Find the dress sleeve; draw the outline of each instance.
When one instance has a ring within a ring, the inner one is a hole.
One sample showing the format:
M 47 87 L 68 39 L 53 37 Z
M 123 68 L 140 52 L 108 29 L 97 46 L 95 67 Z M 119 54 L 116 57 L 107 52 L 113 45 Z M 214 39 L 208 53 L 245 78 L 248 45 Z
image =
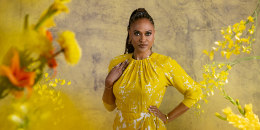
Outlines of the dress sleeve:
M 111 112 L 112 111 L 117 107 L 115 106 L 117 105 L 113 104 L 114 105 L 108 104 L 103 101 L 103 103 L 106 109 Z
M 116 108 L 116 104 L 108 104 L 106 103 L 102 100 L 105 107 L 108 111 L 112 111 Z M 110 72 L 115 65 L 116 64 L 114 60 L 111 60 L 108 68 L 108 74 Z
M 169 61 L 166 66 L 166 68 L 168 72 L 165 72 L 166 77 L 168 81 L 168 86 L 174 86 L 178 91 L 184 95 L 184 99 L 182 102 L 185 106 L 189 107 L 189 108 L 201 99 L 202 95 L 202 91 L 200 85 L 191 78 L 185 71 L 176 61 L 169 57 Z

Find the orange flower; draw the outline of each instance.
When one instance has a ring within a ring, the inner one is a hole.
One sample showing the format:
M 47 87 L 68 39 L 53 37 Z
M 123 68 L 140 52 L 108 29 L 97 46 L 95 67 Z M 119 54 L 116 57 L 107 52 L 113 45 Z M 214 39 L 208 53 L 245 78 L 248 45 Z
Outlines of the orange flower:
M 48 59 L 47 57 L 48 60 L 47 63 L 49 67 L 53 69 L 54 71 L 53 75 L 50 77 L 53 78 L 55 77 L 57 73 L 57 69 L 56 69 L 58 65 L 56 60 L 55 57 L 54 50 L 50 51 L 50 53 L 52 57 Z
M 11 64 L 10 67 L 4 65 L 0 66 L 2 73 L 1 75 L 5 76 L 9 79 L 12 84 L 20 88 L 27 88 L 29 94 L 29 96 L 33 88 L 30 88 L 34 85 L 35 73 L 36 72 L 27 72 L 23 69 L 20 68 L 20 66 L 19 55 L 17 51 L 16 52 L 15 50 L 14 55 L 11 60 Z
M 52 42 L 53 41 L 53 37 L 51 32 L 48 30 L 46 32 L 46 36 L 49 41 Z

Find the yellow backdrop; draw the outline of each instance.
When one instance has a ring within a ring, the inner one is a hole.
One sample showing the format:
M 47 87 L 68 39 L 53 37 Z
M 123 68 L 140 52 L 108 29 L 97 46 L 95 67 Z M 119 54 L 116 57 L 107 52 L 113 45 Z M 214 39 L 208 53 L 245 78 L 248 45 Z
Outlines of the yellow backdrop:
M 102 96 L 104 88 L 104 81 L 107 74 L 107 69 L 109 62 L 113 57 L 123 54 L 124 50 L 127 33 L 127 26 L 130 15 L 133 10 L 140 7 L 144 7 L 154 19 L 156 32 L 155 37 L 155 42 L 152 51 L 162 54 L 170 56 L 178 62 L 187 72 L 192 77 L 197 81 L 202 80 L 203 65 L 208 63 L 208 58 L 201 53 L 205 49 L 209 50 L 213 46 L 215 41 L 223 39 L 220 33 L 221 28 L 236 23 L 252 14 L 256 6 L 257 0 L 234 0 L 230 1 L 224 0 L 196 0 L 127 0 L 73 0 L 68 5 L 71 12 L 67 15 L 63 14 L 56 19 L 57 26 L 50 31 L 55 32 L 67 29 L 73 30 L 76 34 L 76 37 L 82 49 L 82 58 L 79 64 L 73 67 L 67 65 L 62 55 L 58 56 L 58 77 L 73 81 L 71 86 L 62 88 L 62 90 L 72 101 L 85 120 L 81 120 L 90 126 L 88 127 L 102 130 L 107 129 L 112 129 L 113 120 L 115 116 L 115 112 L 107 112 L 103 106 L 102 101 Z M 260 115 L 260 79 L 260 60 L 255 60 L 244 62 L 232 68 L 229 82 L 226 87 L 230 96 L 240 99 L 241 104 L 245 104 L 252 103 L 255 114 Z M 226 122 L 221 120 L 214 116 L 215 111 L 221 113 L 222 109 L 232 105 L 217 92 L 214 96 L 209 98 L 209 104 L 203 104 L 204 114 L 197 115 L 195 109 L 191 109 L 182 116 L 166 125 L 168 129 L 189 130 L 220 130 L 231 130 L 236 128 Z M 21 1 L 17 0 L 14 6 L 5 7 L 17 10 L 14 14 L 10 13 L 9 18 L 4 22 L 11 22 L 15 19 L 17 23 L 22 23 L 24 15 L 31 12 L 30 21 L 35 23 L 40 14 L 53 0 L 43 1 L 29 0 Z M 169 87 L 164 98 L 160 108 L 165 114 L 170 111 L 184 98 L 173 87 Z M 256 44 L 253 45 L 253 55 L 260 55 L 260 26 L 258 26 Z M 10 100 L 6 99 L 0 102 L 0 107 Z M 67 111 L 68 114 L 75 113 L 71 111 Z M 27 2 L 25 7 L 24 2 Z M 77 128 L 77 123 L 74 127 Z

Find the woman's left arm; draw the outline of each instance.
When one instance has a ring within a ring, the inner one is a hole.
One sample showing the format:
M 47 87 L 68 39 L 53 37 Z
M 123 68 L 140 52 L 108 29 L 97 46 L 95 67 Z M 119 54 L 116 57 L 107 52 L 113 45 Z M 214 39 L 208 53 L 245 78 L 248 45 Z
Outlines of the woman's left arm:
M 173 109 L 170 113 L 166 114 L 166 115 L 161 112 L 156 106 L 149 106 L 151 107 L 147 109 L 156 116 L 160 118 L 163 121 L 165 122 L 163 123 L 167 123 L 175 119 L 184 113 L 188 110 L 189 110 L 189 107 L 186 106 L 182 103 L 181 102 L 178 106 Z M 167 118 L 168 115 L 168 120 Z
M 168 62 L 165 66 L 166 73 L 166 77 L 168 81 L 168 85 L 170 86 L 174 86 L 178 91 L 184 95 L 184 98 L 182 102 L 168 114 L 166 115 L 161 112 L 160 111 L 156 106 L 151 106 L 149 109 L 150 111 L 160 118 L 165 122 L 167 122 L 167 115 L 168 117 L 168 121 L 172 121 L 173 120 L 184 113 L 185 112 L 197 102 L 199 101 L 202 96 L 202 91 L 200 85 L 192 79 L 178 63 L 174 60 L 170 58 L 169 58 Z

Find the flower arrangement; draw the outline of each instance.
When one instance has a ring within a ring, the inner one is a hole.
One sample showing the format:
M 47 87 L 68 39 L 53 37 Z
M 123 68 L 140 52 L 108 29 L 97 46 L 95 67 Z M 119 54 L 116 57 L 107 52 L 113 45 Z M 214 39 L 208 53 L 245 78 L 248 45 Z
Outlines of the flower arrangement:
M 81 49 L 78 44 L 74 33 L 70 31 L 65 31 L 59 34 L 55 41 L 54 41 L 52 33 L 47 30 L 56 25 L 54 22 L 54 17 L 63 12 L 67 12 L 70 10 L 64 5 L 70 1 L 68 0 L 55 0 L 53 4 L 43 13 L 38 21 L 35 25 L 29 26 L 28 21 L 29 15 L 25 15 L 24 30 L 16 36 L 20 44 L 12 44 L 9 50 L 5 55 L 2 66 L 0 64 L 0 82 L 2 85 L 0 88 L 0 98 L 4 98 L 6 96 L 11 93 L 18 98 L 22 96 L 25 91 L 28 97 L 31 95 L 33 86 L 35 86 L 42 77 L 46 66 L 54 70 L 53 76 L 55 76 L 56 72 L 57 63 L 55 57 L 61 53 L 63 53 L 67 62 L 72 65 L 78 64 L 81 56 Z M 56 41 L 60 46 L 60 50 L 56 52 L 53 45 Z
M 68 64 L 73 65 L 77 64 L 81 57 L 81 49 L 77 42 L 74 32 L 68 30 L 58 33 L 57 37 L 54 37 L 50 29 L 55 26 L 54 18 L 64 12 L 68 13 L 69 11 L 66 5 L 71 0 L 55 0 L 42 14 L 39 19 L 35 24 L 29 24 L 29 15 L 24 16 L 23 30 L 14 34 L 10 39 L 15 39 L 10 41 L 6 40 L 0 40 L 1 47 L 4 47 L 3 55 L 0 59 L 1 60 L 0 65 L 0 99 L 4 98 L 8 95 L 12 95 L 15 97 L 12 101 L 12 113 L 7 117 L 16 125 L 16 129 L 22 130 L 23 129 L 29 129 L 31 125 L 30 122 L 32 121 L 48 119 L 51 113 L 55 115 L 59 110 L 64 109 L 64 105 L 63 101 L 64 97 L 58 89 L 58 86 L 70 85 L 71 81 L 67 82 L 64 80 L 55 78 L 57 71 L 58 64 L 55 57 L 63 53 Z M 46 73 L 48 67 L 53 73 Z M 54 47 L 55 44 L 59 45 L 58 50 Z M 57 124 L 57 120 L 55 120 L 54 124 Z M 37 118 L 39 119 L 32 119 Z
M 234 100 L 232 97 L 227 94 L 225 90 L 225 86 L 228 82 L 228 78 L 229 72 L 234 66 L 234 65 L 238 64 L 243 61 L 251 60 L 256 59 L 260 59 L 260 56 L 253 56 L 238 58 L 232 61 L 227 61 L 234 55 L 238 55 L 242 53 L 250 54 L 252 50 L 252 44 L 255 43 L 255 29 L 257 25 L 257 18 L 260 11 L 260 1 L 258 1 L 257 6 L 253 14 L 248 17 L 246 21 L 242 20 L 239 23 L 235 23 L 232 27 L 231 25 L 226 28 L 221 30 L 221 34 L 223 35 L 224 40 L 215 42 L 216 47 L 212 47 L 211 51 L 204 50 L 203 53 L 208 56 L 212 63 L 204 65 L 203 79 L 200 83 L 202 87 L 204 93 L 202 98 L 206 103 L 208 102 L 207 97 L 214 95 L 215 88 L 221 91 L 223 97 L 233 104 L 237 109 L 241 115 L 234 114 L 229 106 L 223 110 L 224 115 L 225 113 L 225 118 L 218 113 L 214 114 L 221 119 L 227 121 L 235 127 L 245 130 L 250 129 L 260 129 L 260 124 L 258 116 L 254 114 L 252 108 L 252 104 L 246 104 L 243 109 L 240 104 L 238 99 Z M 214 61 L 214 55 L 218 52 L 220 52 L 220 55 L 226 59 L 226 62 L 220 62 Z

